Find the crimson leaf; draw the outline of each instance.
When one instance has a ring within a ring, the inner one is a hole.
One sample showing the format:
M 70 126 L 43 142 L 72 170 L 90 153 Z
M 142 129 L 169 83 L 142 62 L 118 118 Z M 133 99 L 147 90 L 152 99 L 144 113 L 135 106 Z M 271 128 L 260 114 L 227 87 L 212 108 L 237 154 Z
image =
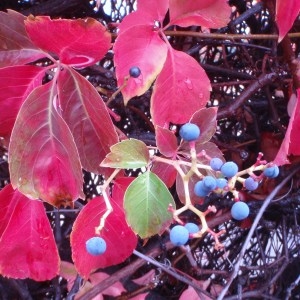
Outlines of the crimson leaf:
M 154 90 L 151 99 L 151 113 L 154 123 L 163 127 L 167 125 L 171 122 L 177 124 L 182 124 L 187 122 L 195 111 L 205 106 L 210 96 L 210 82 L 205 72 L 197 62 L 191 57 L 185 53 L 169 48 L 168 55 L 165 64 L 154 85 Z
M 14 188 L 18 188 L 22 193 L 30 198 L 37 199 L 39 198 L 55 206 L 66 205 L 72 205 L 72 201 L 76 200 L 79 197 L 84 197 L 82 193 L 82 182 L 83 184 L 82 172 L 78 154 L 71 132 L 62 118 L 56 110 L 56 83 L 53 81 L 35 89 L 29 96 L 23 104 L 18 115 L 12 134 L 8 151 L 11 182 Z
M 103 197 L 97 197 L 89 201 L 87 205 L 83 208 L 75 221 L 71 235 L 72 256 L 76 267 L 80 275 L 87 279 L 92 272 L 99 268 L 103 268 L 109 266 L 120 263 L 131 255 L 137 243 L 137 238 L 131 229 L 127 224 L 122 206 L 125 190 L 132 180 L 131 178 L 120 178 L 115 181 L 111 202 L 113 208 L 113 212 L 106 219 L 104 228 L 101 232 L 101 237 L 106 241 L 107 247 L 106 252 L 98 256 L 92 256 L 86 251 L 85 244 L 87 240 L 95 235 L 95 227 L 99 226 L 100 219 L 106 211 L 106 206 Z
M 25 18 L 22 14 L 12 10 L 8 10 L 6 14 L 5 12 L 0 12 L 0 67 L 8 66 L 13 65 L 19 65 L 35 61 L 36 60 L 45 56 L 44 52 L 35 46 L 29 38 L 25 30 L 24 22 Z
M 106 54 L 110 47 L 110 34 L 102 24 L 92 18 L 71 20 L 61 19 L 52 20 L 47 16 L 41 16 L 35 17 L 31 15 L 25 21 L 26 30 L 34 44 L 47 51 L 52 52 L 59 56 L 60 62 L 76 67 L 86 67 L 94 64 L 102 58 Z M 45 33 L 47 33 L 47 38 L 45 38 Z
M 100 168 L 100 164 L 110 150 L 110 147 L 118 142 L 118 138 L 117 134 L 106 107 L 101 97 L 90 83 L 83 77 L 71 68 L 65 66 L 63 71 L 59 72 L 58 83 L 58 93 L 63 117 L 72 132 L 80 157 L 83 168 L 88 171 L 96 173 L 105 173 L 108 168 Z
M 221 27 L 226 26 L 230 19 L 231 9 L 226 0 L 208 0 L 204 1 L 186 0 L 185 1 L 179 0 L 170 0 L 170 23 L 185 27 L 196 25 L 202 26 L 210 28 L 217 28 Z
M 18 66 L 8 67 L 0 69 L 0 104 L 1 108 L 0 121 L 0 136 L 5 137 L 10 136 L 13 126 L 19 110 L 22 104 L 31 91 L 37 86 L 42 85 L 42 78 L 44 74 L 44 69 L 36 66 L 27 65 L 25 66 Z
M 0 200 L 2 209 L 0 211 L 0 268 L 2 276 L 25 279 L 23 278 L 30 278 L 39 281 L 49 280 L 56 276 L 59 270 L 59 256 L 53 234 L 42 202 L 29 199 L 17 190 L 13 190 L 12 185 L 7 185 L 0 193 Z

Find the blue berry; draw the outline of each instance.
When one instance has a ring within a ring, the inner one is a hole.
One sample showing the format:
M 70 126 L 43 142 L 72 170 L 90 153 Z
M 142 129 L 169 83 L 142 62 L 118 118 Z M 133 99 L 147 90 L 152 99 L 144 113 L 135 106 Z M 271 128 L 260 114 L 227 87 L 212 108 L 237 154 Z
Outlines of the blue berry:
M 219 171 L 221 168 L 223 164 L 223 162 L 220 158 L 216 157 L 217 158 L 212 158 L 210 161 L 210 165 L 213 170 L 215 171 Z
M 245 188 L 250 191 L 252 191 L 256 190 L 259 184 L 258 182 L 251 177 L 249 177 L 245 180 L 244 184 Z
M 129 75 L 134 78 L 136 78 L 140 76 L 141 72 L 140 68 L 135 66 L 131 67 L 129 71 Z
M 238 167 L 237 164 L 231 161 L 224 163 L 221 168 L 221 173 L 226 177 L 230 178 L 236 175 L 238 171 Z
M 173 227 L 170 232 L 170 239 L 173 244 L 177 246 L 181 246 L 185 244 L 188 241 L 189 237 L 189 233 L 188 229 L 181 225 L 177 225 Z
M 279 169 L 277 165 L 273 165 L 273 166 L 266 168 L 263 172 L 263 173 L 266 177 L 273 178 L 277 177 L 279 174 Z
M 239 202 L 234 203 L 231 209 L 231 214 L 234 219 L 239 220 L 239 221 L 244 219 L 248 217 L 250 211 L 248 205 L 244 202 L 239 201 Z
M 179 133 L 179 134 L 183 140 L 188 141 L 195 141 L 200 135 L 200 131 L 199 127 L 195 124 L 191 123 L 186 123 L 180 128 Z
M 199 181 L 195 184 L 194 189 L 194 194 L 199 197 L 203 197 L 207 196 L 210 192 L 211 191 L 207 189 L 204 185 L 203 181 Z
M 183 226 L 188 230 L 188 232 L 191 234 L 199 232 L 200 228 L 199 230 L 198 224 L 197 226 L 195 223 L 187 223 Z
M 104 239 L 100 237 L 93 237 L 86 241 L 86 249 L 89 254 L 96 256 L 102 254 L 106 251 L 106 243 Z
M 222 189 L 226 187 L 228 183 L 228 181 L 224 178 L 218 178 L 217 180 L 216 178 L 216 183 L 218 188 Z
M 214 190 L 217 186 L 216 179 L 214 177 L 210 176 L 205 176 L 203 179 L 203 184 L 205 188 L 209 191 L 210 191 Z

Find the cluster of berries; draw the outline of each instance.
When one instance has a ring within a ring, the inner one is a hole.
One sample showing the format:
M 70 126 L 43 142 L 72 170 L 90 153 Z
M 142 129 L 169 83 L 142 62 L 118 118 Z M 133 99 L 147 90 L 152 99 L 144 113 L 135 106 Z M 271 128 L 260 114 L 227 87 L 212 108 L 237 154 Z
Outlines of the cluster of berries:
M 232 180 L 234 177 L 238 177 L 238 167 L 236 163 L 232 161 L 225 162 L 225 164 L 221 158 L 215 157 L 210 159 L 209 163 L 212 170 L 216 172 L 216 177 L 209 175 L 204 177 L 195 184 L 194 189 L 195 195 L 199 197 L 206 197 L 212 192 L 216 192 L 216 193 L 229 191 L 228 181 Z M 188 223 L 185 226 L 177 225 L 172 228 L 170 232 L 170 239 L 173 244 L 178 246 L 183 245 L 187 242 L 191 234 L 199 231 L 199 228 L 196 224 Z M 185 141 L 192 142 L 197 140 L 200 135 L 200 129 L 196 124 L 186 123 L 180 128 L 179 133 L 180 137 Z M 234 219 L 240 221 L 248 217 L 250 212 L 249 206 L 246 203 L 239 200 L 233 204 L 231 208 L 231 214 Z M 253 176 L 253 175 L 243 180 L 243 184 L 246 189 L 250 191 L 253 191 L 257 189 L 259 185 L 259 176 Z M 262 176 L 270 178 L 276 178 L 279 174 L 279 169 L 277 165 L 267 165 L 262 170 Z M 188 228 L 192 225 L 192 231 Z

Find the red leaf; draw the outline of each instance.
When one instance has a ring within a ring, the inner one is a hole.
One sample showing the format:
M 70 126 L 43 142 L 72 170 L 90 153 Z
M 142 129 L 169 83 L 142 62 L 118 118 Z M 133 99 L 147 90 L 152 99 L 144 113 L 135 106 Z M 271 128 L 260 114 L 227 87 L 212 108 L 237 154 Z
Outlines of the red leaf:
M 150 15 L 152 19 L 148 18 L 152 21 L 155 20 L 162 22 L 168 10 L 169 6 L 169 0 L 151 0 L 153 1 L 145 0 L 139 0 L 138 3 L 138 12 L 144 12 Z
M 297 92 L 298 98 L 292 114 L 290 118 L 289 124 L 284 138 L 282 142 L 281 146 L 274 161 L 274 163 L 278 165 L 278 166 L 283 165 L 289 163 L 288 156 L 290 154 L 296 155 L 300 155 L 300 147 L 299 143 L 300 129 L 300 89 L 298 89 Z
M 76 67 L 86 67 L 94 64 L 104 56 L 111 46 L 110 41 L 111 37 L 109 33 L 103 25 L 94 19 L 90 18 L 73 20 L 59 19 L 52 20 L 47 16 L 39 16 L 37 17 L 29 16 L 25 21 L 26 30 L 31 39 L 36 45 L 45 50 L 54 53 L 59 56 L 60 62 Z
M 185 53 L 169 48 L 167 59 L 161 72 L 158 76 L 156 81 L 151 99 L 151 113 L 154 123 L 163 127 L 171 122 L 177 124 L 182 124 L 187 122 L 195 111 L 205 106 L 210 96 L 210 82 L 205 72 L 197 62 L 191 57 Z
M 218 28 L 226 26 L 230 19 L 231 9 L 226 0 L 209 0 L 205 1 L 185 0 L 186 1 L 178 0 L 170 0 L 170 24 L 175 24 L 180 26 L 185 27 L 196 25 L 202 26 L 210 28 Z
M 0 123 L 0 136 L 4 137 L 8 137 L 11 133 L 13 126 L 19 110 L 23 102 L 32 90 L 37 86 L 42 84 L 42 77 L 44 74 L 44 69 L 39 67 L 33 66 L 27 65 L 29 66 L 21 66 L 7 67 L 0 70 L 0 104 L 1 108 Z
M 56 96 L 56 86 L 54 81 L 37 88 L 32 92 L 23 104 L 18 115 L 12 134 L 9 149 L 9 162 L 11 181 L 14 188 L 18 188 L 21 192 L 30 198 L 36 199 L 39 198 L 55 206 L 68 205 L 79 197 L 85 197 L 82 193 L 82 183 L 83 183 L 81 166 L 74 141 L 68 127 L 55 108 Z
M 88 171 L 96 173 L 107 173 L 108 169 L 99 167 L 101 162 L 110 151 L 110 147 L 118 142 L 118 136 L 105 105 L 101 97 L 92 85 L 82 76 L 72 69 L 65 66 L 63 71 L 60 72 L 58 80 L 58 93 L 63 117 L 70 129 L 74 137 L 83 168 Z
M 59 256 L 51 228 L 43 206 L 42 202 L 30 200 L 17 190 L 13 190 L 10 184 L 0 191 L 0 201 L 5 209 L 1 209 L 1 213 L 0 217 L 1 221 L 0 226 L 3 230 L 3 223 L 5 223 L 5 230 L 0 231 L 1 236 L 0 241 L 0 273 L 4 276 L 23 279 L 28 278 L 38 281 L 42 281 L 49 280 L 56 276 L 59 270 Z
M 161 70 L 165 61 L 167 53 L 167 45 L 161 38 L 158 31 L 154 30 L 153 26 L 145 25 L 141 25 L 130 28 L 130 32 L 125 31 L 119 34 L 114 46 L 114 51 L 115 53 L 114 60 L 116 68 L 116 74 L 119 87 L 124 84 L 125 77 L 129 79 L 126 85 L 122 90 L 122 94 L 124 99 L 125 105 L 133 97 L 142 95 L 147 91 Z M 142 74 L 137 78 L 129 77 L 129 71 L 132 66 L 136 66 L 140 68 Z M 130 44 L 128 41 L 128 36 L 130 36 Z
M 173 132 L 165 128 L 159 127 L 161 126 L 156 126 L 156 140 L 157 146 L 159 150 L 164 156 L 169 157 L 173 157 L 177 152 L 178 144 L 177 139 Z
M 154 161 L 152 166 L 151 171 L 157 175 L 165 184 L 169 189 L 174 183 L 176 179 L 177 173 L 176 169 L 171 165 L 166 164 L 158 161 Z
M 190 122 L 199 126 L 200 130 L 200 137 L 197 139 L 196 144 L 196 149 L 201 148 L 201 144 L 203 144 L 209 141 L 215 133 L 217 125 L 217 119 L 216 121 L 217 113 L 217 108 L 213 107 L 209 107 L 211 108 L 203 108 L 194 113 L 194 114 L 190 120 Z M 190 147 L 188 142 L 182 141 L 181 146 L 180 144 L 180 149 L 184 149 L 188 152 L 190 151 Z M 210 153 L 207 154 L 210 155 Z
M 7 13 L 3 12 L 0 12 L 0 29 L 1 27 L 0 36 L 0 67 L 25 64 L 36 60 L 45 56 L 45 54 L 32 43 L 29 38 L 25 30 L 24 22 L 25 18 L 22 14 L 12 10 L 8 10 Z
M 131 229 L 127 224 L 122 204 L 125 190 L 132 180 L 131 178 L 121 179 L 117 179 L 115 184 L 111 201 L 113 208 L 113 212 L 107 217 L 104 228 L 101 233 L 101 237 L 106 241 L 107 247 L 106 251 L 104 254 L 97 256 L 92 256 L 86 251 L 85 244 L 87 240 L 95 235 L 95 227 L 99 226 L 100 219 L 106 211 L 106 206 L 103 197 L 97 197 L 91 200 L 82 210 L 78 216 L 74 224 L 71 236 L 72 257 L 79 274 L 86 279 L 89 277 L 90 273 L 97 269 L 117 264 L 122 262 L 131 255 L 137 243 L 137 238 Z
M 298 0 L 277 0 L 276 3 L 276 21 L 278 26 L 279 32 L 279 42 L 281 41 L 291 28 L 294 22 L 300 11 L 300 1 Z
M 148 25 L 153 28 L 158 26 L 157 22 L 162 23 L 166 14 L 168 10 L 169 5 L 168 0 L 151 0 L 153 1 L 145 0 L 139 0 L 138 3 L 137 11 L 131 13 L 124 18 L 118 28 L 120 30 L 119 34 L 121 34 L 130 28 L 141 25 Z

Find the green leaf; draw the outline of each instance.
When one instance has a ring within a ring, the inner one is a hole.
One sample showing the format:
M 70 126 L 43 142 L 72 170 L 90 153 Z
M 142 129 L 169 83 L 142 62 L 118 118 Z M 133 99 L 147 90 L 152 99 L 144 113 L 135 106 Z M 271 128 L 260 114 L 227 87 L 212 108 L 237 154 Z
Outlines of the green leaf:
M 129 169 L 140 168 L 146 166 L 149 162 L 149 152 L 146 145 L 141 141 L 134 139 L 128 139 L 130 140 L 125 140 L 118 143 L 110 147 L 111 152 L 107 154 L 105 159 L 102 162 L 100 166 L 104 167 L 119 168 L 131 168 Z
M 168 206 L 171 204 L 175 209 L 175 203 L 171 194 L 166 186 L 159 178 L 159 177 L 150 171 L 149 170 L 135 179 L 129 186 L 125 194 L 124 207 L 127 221 L 135 232 L 142 238 L 146 238 L 156 234 L 160 234 L 169 226 L 172 221 L 172 214 L 168 210 Z

